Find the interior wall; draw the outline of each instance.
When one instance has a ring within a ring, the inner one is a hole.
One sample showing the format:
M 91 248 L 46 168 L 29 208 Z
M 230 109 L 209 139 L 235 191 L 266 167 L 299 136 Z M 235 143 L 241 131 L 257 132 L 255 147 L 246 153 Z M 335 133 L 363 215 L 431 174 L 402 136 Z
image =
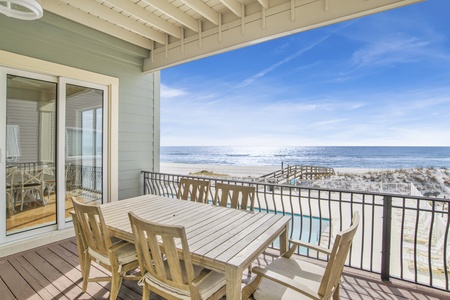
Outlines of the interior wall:
M 10 52 L 118 78 L 119 82 L 118 125 L 118 183 L 118 200 L 143 194 L 141 169 L 152 171 L 159 168 L 159 73 L 144 74 L 141 69 L 143 60 L 148 57 L 148 51 L 82 25 L 49 13 L 45 11 L 43 19 L 32 21 L 23 21 L 0 15 L 0 49 Z

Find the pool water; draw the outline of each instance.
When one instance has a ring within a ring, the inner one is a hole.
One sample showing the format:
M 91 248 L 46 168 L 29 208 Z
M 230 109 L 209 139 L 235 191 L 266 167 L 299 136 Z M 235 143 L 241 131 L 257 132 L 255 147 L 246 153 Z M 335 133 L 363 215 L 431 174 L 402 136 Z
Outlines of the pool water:
M 330 226 L 330 220 L 325 218 L 311 217 L 311 216 L 296 214 L 285 213 L 285 215 L 293 218 L 289 224 L 289 239 L 302 240 L 300 241 L 308 242 L 314 244 L 318 244 L 321 236 Z M 304 247 L 300 247 L 300 253 L 307 255 L 308 249 Z M 276 239 L 272 247 L 279 248 L 279 239 Z M 273 211 L 269 210 L 269 213 L 276 213 Z M 282 212 L 277 212 L 277 214 L 282 214 Z M 259 210 L 255 208 L 255 212 Z M 322 246 L 328 247 L 328 245 L 324 245 Z

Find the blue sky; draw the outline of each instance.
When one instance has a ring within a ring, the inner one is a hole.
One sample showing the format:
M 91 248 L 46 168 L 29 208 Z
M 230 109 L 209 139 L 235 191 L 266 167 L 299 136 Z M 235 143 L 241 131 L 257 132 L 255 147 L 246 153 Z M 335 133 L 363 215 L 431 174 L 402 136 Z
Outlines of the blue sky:
M 359 146 L 450 146 L 450 20 L 448 16 L 450 5 L 449 0 L 430 0 L 421 3 L 289 36 L 170 68 L 161 71 L 161 146 Z

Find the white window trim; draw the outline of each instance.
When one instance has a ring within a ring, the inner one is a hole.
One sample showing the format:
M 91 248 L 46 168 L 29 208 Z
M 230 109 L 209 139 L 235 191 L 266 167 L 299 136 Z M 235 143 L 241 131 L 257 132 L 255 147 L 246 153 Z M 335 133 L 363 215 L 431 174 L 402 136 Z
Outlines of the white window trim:
M 107 143 L 104 144 L 107 150 L 107 161 L 103 162 L 107 170 L 104 175 L 105 176 L 104 191 L 107 196 L 106 202 L 118 201 L 118 96 L 119 79 L 117 78 L 79 69 L 16 54 L 0 50 L 0 67 L 9 68 L 35 74 L 49 75 L 55 77 L 66 80 L 70 83 L 80 82 L 84 84 L 88 83 L 93 85 L 106 87 L 107 91 L 106 104 L 107 109 L 103 112 L 108 123 L 103 125 L 106 130 L 104 132 Z M 16 241 L 15 235 L 8 237 L 5 241 L 6 231 L 6 224 L 2 224 L 0 232 L 0 248 L 2 243 Z M 6 164 L 6 149 L 1 149 L 5 143 L 3 136 L 0 140 L 0 163 Z M 5 185 L 5 167 L 0 173 L 0 179 Z M 65 222 L 58 222 L 58 229 L 61 230 L 72 225 L 66 226 Z M 6 98 L 6 91 L 0 86 L 0 93 Z M 4 205 L 0 205 L 0 209 L 5 212 L 6 204 L 3 200 Z M 64 147 L 65 143 L 59 143 L 57 147 Z M 4 117 L 5 112 L 3 109 L 0 115 Z M 0 75 L 0 79 L 7 79 Z M 64 107 L 58 107 L 58 109 L 64 109 Z M 58 122 L 59 129 L 62 128 Z M 60 154 L 65 152 L 59 152 Z M 60 218 L 57 219 L 64 220 Z

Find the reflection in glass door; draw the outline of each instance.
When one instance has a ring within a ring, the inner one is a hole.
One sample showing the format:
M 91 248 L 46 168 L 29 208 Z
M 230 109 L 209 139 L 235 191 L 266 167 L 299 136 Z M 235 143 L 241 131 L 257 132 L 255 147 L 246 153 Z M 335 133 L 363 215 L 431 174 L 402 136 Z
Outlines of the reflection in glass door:
M 66 172 L 66 188 L 67 198 L 74 196 L 80 201 L 84 203 L 102 203 L 103 193 L 103 106 L 104 92 L 103 90 L 70 84 L 66 84 L 66 89 L 66 158 L 65 162 Z M 71 207 L 71 203 L 66 203 L 67 207 L 66 218 L 70 218 L 69 213 Z
M 57 84 L 53 82 L 8 74 L 7 78 L 6 109 L 6 198 L 6 231 L 8 235 L 49 225 L 56 224 L 56 211 L 57 207 L 55 194 L 56 180 L 55 172 L 56 162 L 56 106 Z

